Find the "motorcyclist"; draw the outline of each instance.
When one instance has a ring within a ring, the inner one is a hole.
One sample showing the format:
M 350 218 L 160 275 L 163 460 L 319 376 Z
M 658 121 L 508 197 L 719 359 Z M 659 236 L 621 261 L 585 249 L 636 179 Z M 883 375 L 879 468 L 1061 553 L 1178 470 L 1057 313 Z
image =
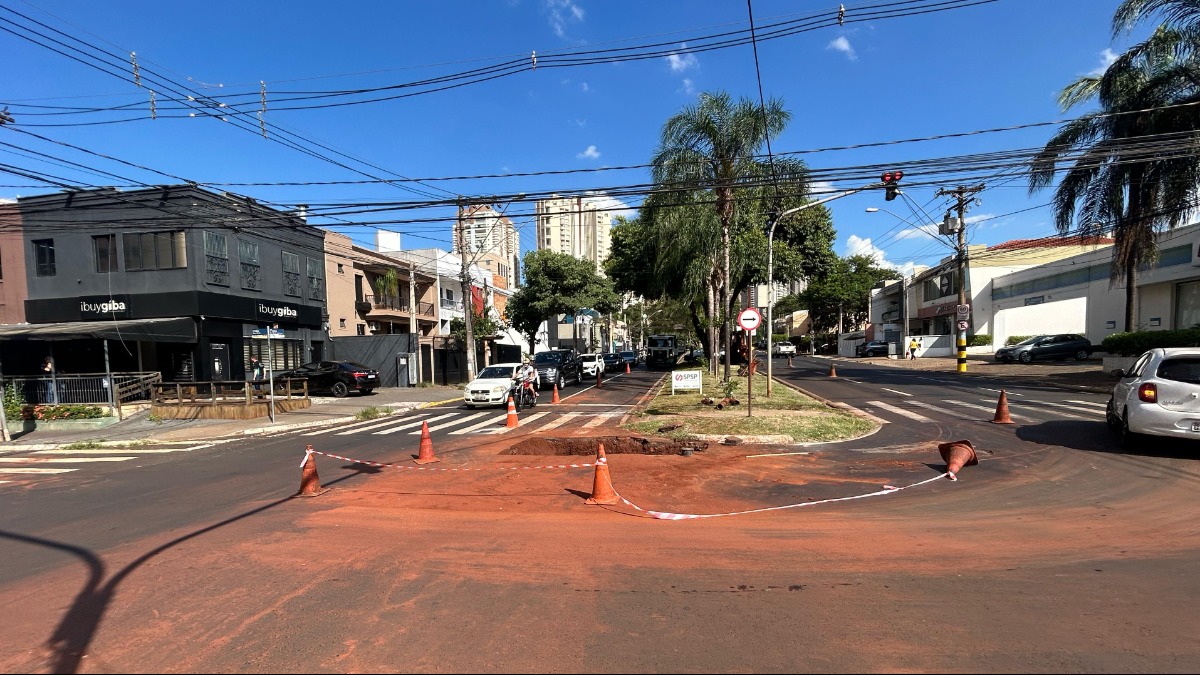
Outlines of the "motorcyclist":
M 535 401 L 538 395 L 538 391 L 535 385 L 537 380 L 537 373 L 536 369 L 533 365 L 530 358 L 526 357 L 521 366 L 514 371 L 513 380 L 519 382 L 521 387 L 528 387 Z

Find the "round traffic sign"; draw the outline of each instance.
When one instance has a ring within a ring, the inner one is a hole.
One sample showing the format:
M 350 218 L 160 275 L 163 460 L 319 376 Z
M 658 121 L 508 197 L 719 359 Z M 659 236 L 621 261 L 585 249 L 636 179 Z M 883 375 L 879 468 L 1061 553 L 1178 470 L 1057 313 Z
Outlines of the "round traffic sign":
M 966 321 L 958 321 L 957 324 L 958 329 L 964 331 L 968 329 L 968 322 Z
M 741 328 L 746 331 L 754 331 L 761 324 L 762 318 L 757 309 L 751 307 L 744 310 L 739 314 L 738 323 Z

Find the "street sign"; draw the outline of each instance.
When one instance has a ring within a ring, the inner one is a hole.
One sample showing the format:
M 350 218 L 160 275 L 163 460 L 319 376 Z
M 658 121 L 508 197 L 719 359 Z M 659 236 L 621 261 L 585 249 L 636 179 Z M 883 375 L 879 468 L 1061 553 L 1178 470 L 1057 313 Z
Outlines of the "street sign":
M 744 310 L 739 314 L 738 321 L 739 326 L 744 330 L 749 331 L 754 331 L 761 323 L 762 319 L 761 315 L 756 308 L 750 307 Z
M 265 339 L 274 338 L 278 339 L 286 337 L 283 329 L 256 328 L 251 330 L 251 339 Z
M 968 329 L 968 322 L 966 321 L 959 321 L 957 324 L 958 329 L 962 331 L 964 331 Z
M 969 320 L 970 314 L 970 304 L 961 304 L 956 306 L 956 315 L 958 320 L 963 321 Z

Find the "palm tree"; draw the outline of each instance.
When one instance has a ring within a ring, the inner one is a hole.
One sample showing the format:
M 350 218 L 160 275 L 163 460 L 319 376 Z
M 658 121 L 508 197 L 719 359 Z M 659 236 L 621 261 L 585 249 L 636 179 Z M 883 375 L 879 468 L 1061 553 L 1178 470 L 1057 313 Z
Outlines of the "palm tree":
M 1138 269 L 1157 259 L 1156 231 L 1182 223 L 1187 216 L 1200 178 L 1200 155 L 1196 154 L 1200 119 L 1192 106 L 1179 107 L 1181 103 L 1196 102 L 1200 87 L 1198 64 L 1184 34 L 1163 26 L 1147 39 L 1120 56 L 1099 76 L 1085 76 L 1066 86 L 1058 99 L 1064 110 L 1095 100 L 1101 109 L 1066 123 L 1031 162 L 1029 185 L 1031 194 L 1052 184 L 1060 164 L 1071 163 L 1059 183 L 1053 199 L 1056 226 L 1061 233 L 1105 234 L 1110 230 L 1115 241 L 1111 280 L 1113 285 L 1124 276 L 1126 295 L 1125 332 L 1136 330 Z M 1114 31 L 1127 27 L 1134 5 L 1198 5 L 1180 0 L 1126 0 L 1114 20 Z
M 751 169 L 757 162 L 755 156 L 769 135 L 779 135 L 791 117 L 778 99 L 772 99 L 761 107 L 744 98 L 734 102 L 727 92 L 702 93 L 697 104 L 683 109 L 664 124 L 660 145 L 652 160 L 654 181 L 663 189 L 712 190 L 715 209 L 721 228 L 723 263 L 717 271 L 721 289 L 722 321 L 724 325 L 725 379 L 730 378 L 730 306 L 731 302 L 730 235 L 735 219 L 735 188 L 744 177 L 756 173 Z

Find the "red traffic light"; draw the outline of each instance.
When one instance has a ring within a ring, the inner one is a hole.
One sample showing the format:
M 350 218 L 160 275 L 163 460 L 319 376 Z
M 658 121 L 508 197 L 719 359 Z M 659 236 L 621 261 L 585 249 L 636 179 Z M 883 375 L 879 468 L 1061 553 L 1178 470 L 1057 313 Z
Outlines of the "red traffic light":
M 892 183 L 900 181 L 903 177 L 903 172 L 898 170 L 894 171 L 884 172 L 881 177 L 882 182 L 887 183 Z

